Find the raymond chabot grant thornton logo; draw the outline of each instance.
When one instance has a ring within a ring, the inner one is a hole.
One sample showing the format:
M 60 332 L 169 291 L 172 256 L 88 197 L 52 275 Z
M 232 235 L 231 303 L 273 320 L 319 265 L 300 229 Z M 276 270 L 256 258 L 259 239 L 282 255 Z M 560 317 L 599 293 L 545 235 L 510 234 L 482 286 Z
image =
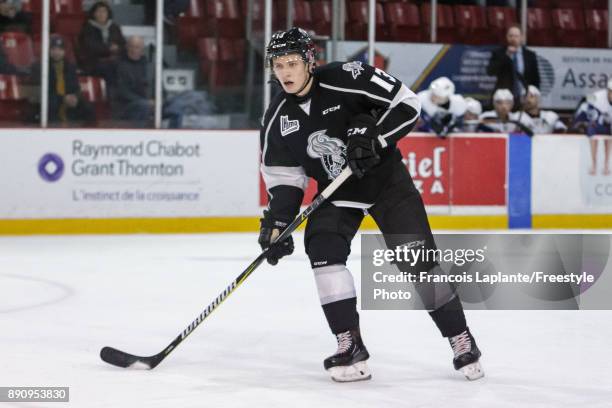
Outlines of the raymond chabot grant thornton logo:
M 59 180 L 62 176 L 64 172 L 64 163 L 60 156 L 54 153 L 47 153 L 39 160 L 38 165 L 38 173 L 42 179 L 48 182 L 55 182 Z

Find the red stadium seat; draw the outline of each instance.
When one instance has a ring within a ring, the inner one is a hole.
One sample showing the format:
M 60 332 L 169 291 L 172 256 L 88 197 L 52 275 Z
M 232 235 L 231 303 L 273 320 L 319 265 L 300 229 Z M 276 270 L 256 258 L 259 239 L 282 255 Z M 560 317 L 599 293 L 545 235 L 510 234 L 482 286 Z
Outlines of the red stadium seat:
M 560 46 L 577 47 L 586 47 L 588 42 L 586 35 L 583 10 L 579 9 L 552 9 L 553 27 L 555 28 L 556 38 L 556 45 Z
M 589 9 L 591 10 L 585 10 L 585 14 L 587 33 L 590 47 L 591 46 L 602 48 L 607 48 L 608 26 L 608 14 L 607 10 Z
M 517 23 L 516 14 L 514 9 L 510 7 L 487 7 L 487 12 L 488 24 L 492 32 L 494 32 L 498 43 L 504 43 L 506 34 L 508 28 Z
M 453 43 L 458 42 L 458 38 L 455 26 L 455 23 L 452 6 L 446 5 L 438 5 L 436 9 L 437 10 L 436 31 L 436 43 Z M 423 40 L 430 40 L 431 5 L 426 3 L 421 6 L 421 19 L 423 30 Z
M 550 9 L 534 8 L 528 8 L 527 13 L 527 40 L 529 44 L 543 46 L 554 46 L 556 42 L 555 35 L 552 23 L 552 15 Z
M 0 121 L 3 126 L 12 126 L 22 124 L 25 120 L 28 114 L 28 109 L 29 105 L 26 99 L 22 96 L 18 76 L 14 75 L 0 75 Z
M 368 1 L 352 1 L 347 4 L 347 12 L 346 35 L 347 39 L 352 40 L 367 40 L 368 36 Z M 376 41 L 387 41 L 389 38 L 388 33 L 386 29 L 382 4 L 376 3 L 376 17 L 375 15 L 376 25 Z
M 82 96 L 94 106 L 97 120 L 106 119 L 111 119 L 111 110 L 108 98 L 105 80 L 101 77 L 87 76 L 79 76 L 79 83 Z
M 303 0 L 294 0 L 293 3 L 294 6 L 293 11 L 293 22 L 291 26 L 303 28 L 307 30 L 315 30 L 315 24 L 312 13 L 311 2 Z M 287 25 L 287 0 L 279 0 L 274 2 L 273 26 L 278 26 L 277 29 L 284 29 Z
M 241 18 L 239 5 L 236 0 L 206 0 L 206 19 L 204 23 L 205 30 L 202 35 L 231 38 L 240 38 L 244 36 L 244 23 Z
M 332 14 L 333 12 L 331 2 L 330 0 L 316 0 L 311 2 L 311 6 L 312 16 L 314 23 L 314 30 L 316 34 L 321 35 L 330 36 L 332 29 Z
M 485 44 L 490 44 L 495 42 L 495 40 L 491 38 L 490 32 L 488 28 L 485 7 L 477 6 L 466 6 L 460 5 L 454 7 L 455 22 L 461 42 L 468 44 L 480 45 Z
M 51 5 L 52 13 L 63 14 L 82 14 L 84 13 L 82 4 L 82 0 L 52 0 Z
M 66 37 L 72 37 L 70 38 L 78 37 L 83 25 L 86 21 L 87 18 L 85 14 L 67 14 L 65 15 L 58 15 L 54 18 L 52 23 L 53 31 L 57 33 L 61 34 Z
M 607 10 L 608 6 L 608 0 L 585 0 L 582 2 L 585 9 L 592 9 Z
M 578 0 L 554 0 L 553 3 L 553 8 L 561 8 L 582 9 L 584 1 Z
M 20 32 L 6 32 L 0 34 L 0 42 L 3 48 L 9 62 L 16 67 L 25 68 L 30 67 L 34 61 L 34 56 L 32 40 L 28 34 Z
M 419 10 L 417 6 L 413 4 L 403 3 L 392 2 L 384 4 L 385 15 L 389 26 L 389 33 L 391 40 L 395 41 L 418 42 L 422 41 L 421 32 L 421 26 Z
M 213 92 L 222 87 L 233 86 L 239 85 L 242 81 L 244 65 L 243 63 L 244 53 L 244 40 L 237 40 L 225 38 L 202 38 L 198 40 L 198 53 L 200 60 L 200 66 L 202 74 L 207 80 L 209 88 Z
M 186 13 L 181 14 L 177 19 L 176 28 L 176 33 L 178 45 L 182 48 L 192 50 L 196 48 L 196 44 L 198 37 L 205 35 L 205 9 L 203 0 L 190 0 L 190 6 Z
M 31 13 L 35 13 L 39 14 L 42 13 L 42 0 L 22 0 L 21 2 L 22 6 L 22 10 L 25 12 Z M 51 12 L 53 13 L 53 6 Z

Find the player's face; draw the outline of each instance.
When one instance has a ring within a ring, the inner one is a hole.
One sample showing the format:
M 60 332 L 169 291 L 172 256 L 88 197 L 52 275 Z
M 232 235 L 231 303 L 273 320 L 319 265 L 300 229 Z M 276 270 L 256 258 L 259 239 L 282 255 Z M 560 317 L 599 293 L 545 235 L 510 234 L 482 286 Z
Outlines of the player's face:
M 292 54 L 274 58 L 272 65 L 273 71 L 276 77 L 280 82 L 285 92 L 290 93 L 295 93 L 303 87 L 308 78 L 308 67 L 299 54 Z
M 499 100 L 494 102 L 494 106 L 497 113 L 500 118 L 506 118 L 509 114 L 512 108 L 513 103 L 509 100 Z
M 534 94 L 528 93 L 525 98 L 525 109 L 533 109 L 538 107 L 539 103 L 538 97 Z
M 479 115 L 478 114 L 467 111 L 466 111 L 464 115 L 464 120 L 467 121 L 476 121 L 479 119 Z

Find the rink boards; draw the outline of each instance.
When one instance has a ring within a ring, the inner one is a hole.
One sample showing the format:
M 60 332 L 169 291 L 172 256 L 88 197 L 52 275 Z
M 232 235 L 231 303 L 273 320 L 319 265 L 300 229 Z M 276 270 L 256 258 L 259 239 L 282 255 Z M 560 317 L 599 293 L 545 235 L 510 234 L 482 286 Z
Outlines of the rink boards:
M 259 175 L 259 131 L 245 131 L 52 129 L 0 129 L 0 173 L 2 177 L 2 199 L 0 203 L 0 234 L 254 231 L 258 228 L 258 217 L 266 203 L 265 189 Z M 536 228 L 612 228 L 612 176 L 603 174 L 604 140 L 598 137 L 598 167 L 595 175 L 589 174 L 592 147 L 586 137 L 580 135 L 538 136 L 531 139 L 520 135 L 490 134 L 459 134 L 443 139 L 424 134 L 412 134 L 402 140 L 399 146 L 405 163 L 425 201 L 433 229 Z M 306 195 L 305 204 L 317 190 L 312 181 Z M 367 218 L 364 227 L 374 227 L 372 220 Z

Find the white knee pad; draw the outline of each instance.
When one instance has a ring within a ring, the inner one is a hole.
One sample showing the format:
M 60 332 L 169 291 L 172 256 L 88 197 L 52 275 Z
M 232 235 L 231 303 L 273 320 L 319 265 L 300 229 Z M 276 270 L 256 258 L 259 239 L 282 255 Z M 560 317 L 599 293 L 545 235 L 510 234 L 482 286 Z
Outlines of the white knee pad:
M 313 269 L 321 305 L 356 297 L 356 291 L 352 275 L 345 265 L 339 264 L 320 267 Z

